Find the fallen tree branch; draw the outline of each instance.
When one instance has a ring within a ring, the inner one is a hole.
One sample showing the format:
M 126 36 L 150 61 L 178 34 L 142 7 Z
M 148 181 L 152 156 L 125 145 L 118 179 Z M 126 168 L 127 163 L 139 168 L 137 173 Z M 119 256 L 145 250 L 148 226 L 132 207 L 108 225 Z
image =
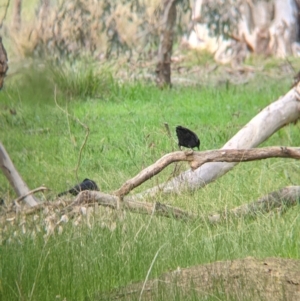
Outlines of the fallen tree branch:
M 130 192 L 130 191 L 160 172 L 171 163 L 181 161 L 186 161 L 190 162 L 190 165 L 193 170 L 208 162 L 245 162 L 270 158 L 280 157 L 281 158 L 287 158 L 300 159 L 300 148 L 288 147 L 277 147 L 270 147 L 255 149 L 237 149 L 215 150 L 199 152 L 188 151 L 184 152 L 179 151 L 167 154 L 154 163 L 143 170 L 137 175 L 123 184 L 120 189 L 114 192 L 115 195 L 122 197 Z
M 85 137 L 80 148 L 78 158 L 77 164 L 75 170 L 75 175 L 78 182 L 79 182 L 78 173 L 79 168 L 81 163 L 82 155 L 83 150 L 86 144 L 89 137 L 90 131 L 89 127 L 74 116 L 67 112 L 67 110 L 63 109 L 57 102 L 57 92 L 56 87 L 55 85 L 54 94 L 54 100 L 56 105 L 60 110 L 66 114 L 67 118 L 70 117 L 78 123 L 85 129 L 86 133 L 85 132 Z
M 214 223 L 219 222 L 229 217 L 228 215 L 239 217 L 249 217 L 257 215 L 259 213 L 267 213 L 277 208 L 281 208 L 285 210 L 296 205 L 299 203 L 300 197 L 300 186 L 289 186 L 276 191 L 272 192 L 262 197 L 256 201 L 248 204 L 242 205 L 233 209 L 227 211 L 227 210 L 219 214 L 213 214 L 208 217 L 209 221 Z
M 62 211 L 62 215 L 72 211 L 74 207 L 81 205 L 88 204 L 92 204 L 96 202 L 100 205 L 111 208 L 116 209 L 123 209 L 143 214 L 147 214 L 151 215 L 156 214 L 160 216 L 171 217 L 178 219 L 193 219 L 198 218 L 196 214 L 189 213 L 181 209 L 171 206 L 159 203 L 159 202 L 154 203 L 144 202 L 140 202 L 125 200 L 123 202 L 119 202 L 119 198 L 116 196 L 97 191 L 81 191 L 78 195 L 73 202 Z
M 194 170 L 196 169 L 205 163 L 210 162 L 246 162 L 265 159 L 272 158 L 287 158 L 300 159 L 300 148 L 292 147 L 279 147 L 275 146 L 271 147 L 252 149 L 227 149 L 208 151 L 201 153 L 197 152 L 193 154 L 193 159 L 190 164 L 191 168 Z M 201 155 L 204 153 L 204 156 Z
M 274 133 L 284 126 L 290 123 L 293 123 L 300 118 L 300 105 L 299 101 L 300 97 L 300 83 L 285 95 L 262 110 L 232 138 L 221 148 L 224 149 L 249 149 L 257 146 L 269 138 Z M 178 176 L 167 182 L 151 188 L 141 193 L 130 196 L 130 200 L 138 200 L 154 196 L 158 193 L 180 193 L 185 190 L 196 190 L 204 186 L 230 171 L 237 163 L 209 162 L 194 171 L 191 169 L 184 172 Z
M 24 195 L 27 195 L 24 199 L 27 204 L 28 205 L 32 207 L 38 204 L 38 202 L 36 198 L 30 194 L 28 194 L 30 191 L 26 184 L 21 177 L 11 160 L 6 150 L 1 142 L 0 143 L 0 167 L 2 170 L 4 174 L 14 189 L 18 197 L 19 196 L 20 197 Z
M 289 186 L 276 191 L 275 191 L 251 203 L 247 204 L 215 214 L 207 214 L 207 220 L 212 223 L 220 222 L 226 219 L 230 216 L 237 217 L 243 217 L 254 216 L 260 213 L 267 213 L 276 208 L 282 208 L 286 209 L 297 205 L 300 199 L 300 186 Z M 201 217 L 196 214 L 183 211 L 182 209 L 160 203 L 139 202 L 133 201 L 125 200 L 119 203 L 121 209 L 123 209 L 138 213 L 171 217 L 178 219 L 184 219 L 193 220 Z M 86 204 L 91 204 L 96 202 L 100 205 L 116 209 L 118 208 L 118 197 L 113 195 L 107 194 L 97 191 L 82 191 L 68 207 L 64 208 L 62 215 L 72 211 L 74 207 Z
M 162 216 L 182 220 L 193 220 L 197 219 L 201 220 L 205 220 L 211 223 L 216 223 L 221 222 L 231 217 L 235 218 L 246 217 L 252 217 L 260 213 L 260 214 L 267 213 L 278 208 L 285 210 L 296 205 L 299 203 L 300 197 L 300 186 L 289 186 L 276 191 L 275 191 L 251 203 L 218 213 L 208 214 L 203 217 L 194 213 L 191 213 L 175 207 L 163 204 L 158 202 L 154 203 L 133 201 L 125 200 L 119 203 L 121 209 L 142 214 Z M 22 215 L 30 215 L 40 211 L 46 208 L 58 209 L 59 216 L 67 215 L 71 219 L 77 212 L 76 207 L 96 204 L 97 202 L 100 206 L 109 207 L 113 209 L 118 209 L 118 202 L 119 198 L 117 196 L 103 193 L 98 191 L 83 191 L 73 200 L 67 200 L 61 201 L 40 203 L 33 207 L 21 211 Z M 6 220 L 11 220 L 15 218 L 17 212 L 13 212 L 13 208 L 11 208 L 0 216 L 0 223 L 2 223 Z

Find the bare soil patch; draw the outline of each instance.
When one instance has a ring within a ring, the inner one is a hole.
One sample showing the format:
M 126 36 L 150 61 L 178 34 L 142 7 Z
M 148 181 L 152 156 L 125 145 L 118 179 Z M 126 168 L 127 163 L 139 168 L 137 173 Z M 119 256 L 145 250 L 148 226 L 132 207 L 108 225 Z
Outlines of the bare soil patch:
M 229 261 L 222 261 L 180 269 L 163 274 L 161 277 L 144 282 L 135 283 L 115 291 L 109 296 L 110 300 L 164 300 L 161 298 L 169 298 L 167 300 L 174 300 L 175 294 L 183 298 L 182 300 L 193 296 L 206 297 L 216 297 L 216 300 L 268 300 L 272 301 L 281 300 L 300 300 L 300 261 L 291 259 L 277 258 L 256 259 L 252 257 L 246 257 L 248 258 Z M 107 298 L 107 294 L 106 297 L 100 295 L 100 300 Z

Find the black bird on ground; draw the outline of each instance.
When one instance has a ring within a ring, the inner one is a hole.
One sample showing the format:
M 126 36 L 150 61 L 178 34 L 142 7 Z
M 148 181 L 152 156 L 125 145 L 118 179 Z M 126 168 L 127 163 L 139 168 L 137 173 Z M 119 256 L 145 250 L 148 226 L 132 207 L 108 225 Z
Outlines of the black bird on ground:
M 186 128 L 181 126 L 177 126 L 176 128 L 176 132 L 178 139 L 178 145 L 181 150 L 181 146 L 193 149 L 195 147 L 197 147 L 199 151 L 200 147 L 200 141 L 197 135 L 192 131 Z
M 94 190 L 99 191 L 99 189 L 96 183 L 92 180 L 86 178 L 80 183 L 76 185 L 72 188 L 71 189 L 58 194 L 58 198 L 59 197 L 68 193 L 69 193 L 75 196 L 79 194 L 81 191 L 88 190 Z

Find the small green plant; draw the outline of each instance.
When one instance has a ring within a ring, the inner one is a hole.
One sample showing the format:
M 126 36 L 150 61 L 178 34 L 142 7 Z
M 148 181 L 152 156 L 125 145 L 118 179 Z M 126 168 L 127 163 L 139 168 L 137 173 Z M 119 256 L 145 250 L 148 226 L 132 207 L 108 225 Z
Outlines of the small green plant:
M 104 67 L 96 68 L 95 64 L 91 62 L 87 62 L 83 61 L 77 62 L 76 61 L 72 63 L 66 62 L 58 64 L 50 63 L 50 74 L 53 81 L 55 85 L 57 85 L 58 89 L 67 96 L 73 98 L 92 98 L 105 99 L 108 95 L 114 88 L 115 83 L 111 73 L 108 69 Z

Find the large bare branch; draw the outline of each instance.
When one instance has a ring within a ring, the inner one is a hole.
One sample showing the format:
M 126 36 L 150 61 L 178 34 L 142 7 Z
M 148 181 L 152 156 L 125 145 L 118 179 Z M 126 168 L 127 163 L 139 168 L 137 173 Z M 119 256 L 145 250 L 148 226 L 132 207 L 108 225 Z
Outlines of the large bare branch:
M 24 199 L 26 203 L 27 204 L 32 207 L 38 204 L 38 201 L 33 197 L 35 196 L 30 195 L 30 190 L 25 183 L 14 166 L 6 150 L 1 142 L 0 143 L 0 167 L 2 170 L 4 174 L 14 189 L 19 198 L 20 197 L 24 195 L 27 195 Z
M 251 149 L 247 149 L 215 150 L 199 152 L 188 151 L 184 152 L 179 151 L 167 154 L 151 165 L 143 170 L 137 175 L 123 184 L 115 193 L 118 196 L 122 197 L 127 194 L 133 189 L 160 172 L 171 163 L 181 161 L 188 161 L 193 170 L 208 162 L 245 162 L 270 158 L 280 157 L 281 158 L 289 158 L 300 159 L 300 148 L 284 147 L 265 147 L 267 148 Z
M 285 95 L 265 108 L 257 115 L 221 148 L 224 149 L 243 149 L 254 148 L 269 138 L 274 133 L 285 125 L 296 121 L 300 116 L 300 101 L 299 103 L 300 88 L 299 83 L 295 88 L 291 90 Z M 181 193 L 184 189 L 193 190 L 198 189 L 215 180 L 232 169 L 237 163 L 209 162 L 198 168 L 194 171 L 191 169 L 184 172 L 178 176 L 167 182 L 130 197 L 128 196 L 131 200 L 136 200 L 155 195 L 160 192 L 167 193 Z
M 69 206 L 64 209 L 62 213 L 65 214 L 72 211 L 74 207 L 96 202 L 100 205 L 105 207 L 109 207 L 115 209 L 122 209 L 143 214 L 154 215 L 152 214 L 168 217 L 173 217 L 177 219 L 193 219 L 197 217 L 197 215 L 185 211 L 179 208 L 167 205 L 157 202 L 154 203 L 125 200 L 124 202 L 119 202 L 119 198 L 116 196 L 97 191 L 82 191 Z
M 182 209 L 163 204 L 158 202 L 154 203 L 130 201 L 126 200 L 123 202 L 119 203 L 119 208 L 140 214 L 155 215 L 184 220 L 189 220 L 202 219 L 206 222 L 214 223 L 218 223 L 222 222 L 230 217 L 252 217 L 260 214 L 267 213 L 275 209 L 281 209 L 280 212 L 283 212 L 289 208 L 297 205 L 300 198 L 300 186 L 289 186 L 264 196 L 253 202 L 236 207 L 222 212 L 203 215 L 200 215 L 182 210 Z M 58 219 L 62 216 L 66 215 L 70 218 L 74 217 L 80 211 L 75 209 L 82 206 L 90 206 L 97 202 L 100 206 L 109 207 L 113 209 L 118 209 L 118 197 L 113 195 L 107 194 L 97 191 L 83 191 L 73 200 L 60 200 L 56 202 L 49 202 L 41 203 L 31 208 L 22 210 L 22 214 L 26 215 L 30 215 L 42 210 L 46 207 L 49 208 L 55 208 L 57 212 L 60 212 Z M 7 220 L 14 220 L 17 208 L 12 206 L 5 214 L 0 215 L 0 224 L 4 223 Z
M 260 213 L 267 213 L 274 209 L 279 208 L 286 209 L 297 205 L 300 198 L 300 186 L 288 186 L 264 196 L 253 202 L 239 206 L 230 210 L 226 210 L 220 213 L 209 214 L 203 218 L 212 223 L 222 222 L 230 216 L 235 217 L 245 217 L 254 216 Z M 120 203 L 121 208 L 131 211 L 144 214 L 153 215 L 153 214 L 168 217 L 173 217 L 177 219 L 184 219 L 193 220 L 201 217 L 196 214 L 184 211 L 178 208 L 156 202 L 157 203 L 139 202 L 124 200 L 126 201 Z M 64 211 L 63 213 L 69 212 L 76 206 L 88 203 L 92 203 L 96 202 L 100 205 L 110 207 L 114 209 L 118 209 L 118 197 L 96 191 L 82 191 L 76 198 Z

